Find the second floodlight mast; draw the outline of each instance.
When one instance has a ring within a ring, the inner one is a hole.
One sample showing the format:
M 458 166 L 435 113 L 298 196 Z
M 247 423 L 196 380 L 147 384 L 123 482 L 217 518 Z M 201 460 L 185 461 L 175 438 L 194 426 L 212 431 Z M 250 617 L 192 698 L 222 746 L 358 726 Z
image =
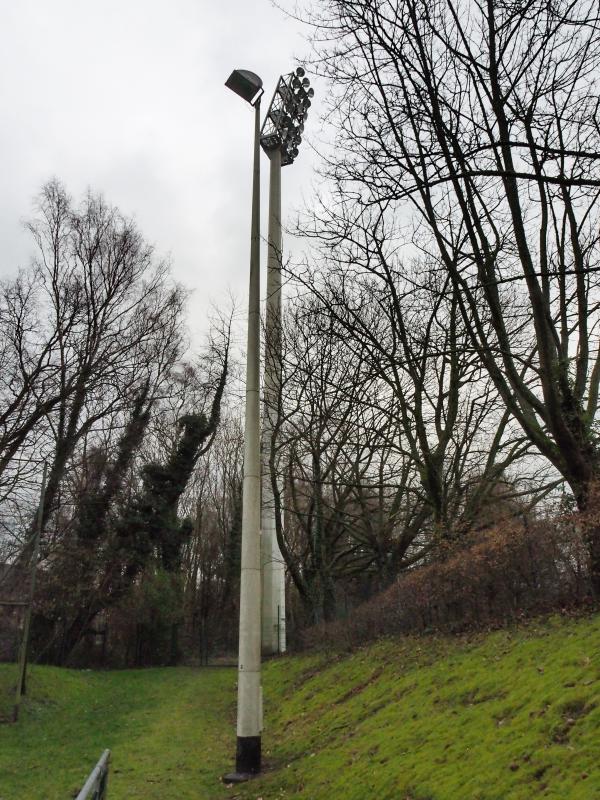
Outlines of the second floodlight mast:
M 248 316 L 244 448 L 239 641 L 236 771 L 223 777 L 226 782 L 244 781 L 261 771 L 262 700 L 261 679 L 261 604 L 260 521 L 260 410 L 259 387 L 260 359 L 260 100 L 263 93 L 262 80 L 255 73 L 245 70 L 234 70 L 225 85 L 254 107 L 254 132 L 249 296 Z
M 282 243 L 281 218 L 281 167 L 293 163 L 298 154 L 305 122 L 314 92 L 302 67 L 298 67 L 294 72 L 280 77 L 261 130 L 260 143 L 270 160 L 269 209 L 265 330 L 264 399 L 262 442 L 263 457 L 261 530 L 262 594 L 262 651 L 266 656 L 286 651 L 285 602 L 285 566 L 277 538 L 274 489 L 277 485 L 280 498 L 282 493 L 276 470 L 277 445 L 276 441 L 278 412 L 281 398 L 282 354 L 281 326 L 282 322 L 281 303 Z

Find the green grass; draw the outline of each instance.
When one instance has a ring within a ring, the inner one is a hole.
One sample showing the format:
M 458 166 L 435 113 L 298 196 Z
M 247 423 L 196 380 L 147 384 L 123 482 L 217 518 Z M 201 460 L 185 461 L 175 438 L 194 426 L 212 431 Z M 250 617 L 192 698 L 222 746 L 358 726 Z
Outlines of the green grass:
M 595 800 L 600 797 L 600 617 L 575 622 L 556 620 L 518 630 L 499 632 L 467 642 L 448 639 L 413 639 L 383 642 L 333 663 L 314 675 L 288 676 L 277 663 L 266 669 L 265 686 L 273 685 L 266 715 L 271 719 L 272 772 L 260 781 L 263 797 L 343 798 L 347 800 L 410 798 L 414 800 L 531 800 L 539 797 L 560 800 Z M 240 796 L 254 797 L 253 788 Z
M 0 727 L 0 800 L 51 800 L 71 797 L 105 746 L 114 751 L 109 800 L 136 798 L 218 800 L 227 798 L 333 800 L 600 800 L 600 616 L 575 621 L 559 619 L 470 639 L 428 638 L 381 642 L 351 655 L 332 657 L 315 655 L 277 659 L 264 667 L 266 727 L 263 737 L 265 772 L 247 785 L 226 788 L 219 783 L 219 775 L 231 766 L 234 744 L 235 670 L 160 669 L 99 673 L 34 668 L 22 723 Z
M 152 800 L 209 798 L 231 756 L 234 717 L 231 703 L 234 693 L 235 670 L 218 669 L 196 670 L 186 668 L 137 670 L 106 672 L 74 671 L 48 667 L 33 667 L 30 674 L 29 693 L 19 724 L 0 726 L 0 800 L 55 800 L 72 797 L 81 786 L 106 746 L 113 751 L 109 800 L 143 798 Z M 3 668 L 12 677 L 15 669 Z

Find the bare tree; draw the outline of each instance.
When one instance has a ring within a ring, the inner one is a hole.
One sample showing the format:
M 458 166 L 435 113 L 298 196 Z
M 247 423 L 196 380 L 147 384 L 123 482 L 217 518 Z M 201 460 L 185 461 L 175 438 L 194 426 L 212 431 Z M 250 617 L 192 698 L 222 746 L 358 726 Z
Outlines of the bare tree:
M 567 481 L 581 509 L 600 467 L 595 422 L 600 378 L 599 299 L 597 270 L 599 174 L 598 75 L 600 40 L 597 7 L 593 1 L 469 2 L 398 0 L 341 2 L 324 0 L 313 15 L 319 68 L 332 80 L 331 112 L 340 135 L 327 169 L 342 201 L 358 223 L 376 213 L 395 223 L 398 246 L 412 250 L 416 247 L 433 252 L 447 274 L 472 344 L 503 402 L 533 444 Z M 590 538 L 592 579 L 600 592 L 600 530 Z M 352 237 L 346 220 L 346 228 L 329 228 L 329 236 Z
M 193 365 L 180 362 L 184 344 L 183 311 L 185 292 L 171 281 L 168 264 L 157 260 L 132 221 L 90 192 L 76 208 L 60 183 L 51 180 L 40 194 L 37 218 L 27 224 L 38 250 L 30 269 L 3 287 L 0 322 L 7 335 L 0 356 L 6 368 L 0 379 L 0 478 L 4 487 L 2 502 L 6 520 L 12 520 L 13 534 L 22 533 L 21 560 L 31 556 L 26 528 L 18 531 L 14 520 L 15 488 L 26 476 L 34 483 L 40 458 L 47 460 L 50 468 L 43 513 L 44 614 L 55 641 L 47 646 L 60 661 L 66 659 L 98 612 L 117 605 L 149 564 L 173 576 L 179 572 L 189 525 L 178 517 L 178 505 L 199 457 L 209 448 L 216 431 L 229 368 L 232 317 L 222 316 L 211 330 L 206 349 Z M 22 464 L 35 460 L 28 475 Z
M 150 403 L 160 392 L 181 352 L 183 292 L 169 281 L 167 264 L 157 262 L 135 225 L 99 197 L 88 193 L 80 207 L 76 209 L 61 184 L 54 180 L 43 187 L 38 206 L 38 217 L 27 225 L 38 248 L 31 269 L 4 289 L 4 354 L 9 367 L 2 377 L 0 418 L 0 476 L 10 488 L 18 471 L 13 466 L 27 460 L 34 446 L 50 463 L 43 526 L 56 509 L 62 477 L 79 441 L 135 403 L 142 390 Z
M 390 299 L 389 286 L 378 291 L 371 281 L 364 282 L 346 273 L 328 276 L 328 284 L 293 302 L 283 333 L 285 352 L 278 424 L 271 445 L 271 465 L 286 489 L 275 494 L 277 503 L 286 515 L 287 525 L 279 527 L 281 549 L 295 585 L 312 619 L 335 616 L 336 588 L 359 576 L 368 577 L 372 589 L 383 587 L 402 570 L 429 556 L 442 542 L 458 537 L 473 526 L 473 519 L 507 469 L 526 454 L 530 446 L 522 434 L 511 437 L 507 419 L 473 355 L 456 344 L 462 333 L 452 317 L 453 301 L 438 291 L 421 299 L 413 292 L 412 305 L 404 311 Z M 449 306 L 446 320 L 443 306 Z

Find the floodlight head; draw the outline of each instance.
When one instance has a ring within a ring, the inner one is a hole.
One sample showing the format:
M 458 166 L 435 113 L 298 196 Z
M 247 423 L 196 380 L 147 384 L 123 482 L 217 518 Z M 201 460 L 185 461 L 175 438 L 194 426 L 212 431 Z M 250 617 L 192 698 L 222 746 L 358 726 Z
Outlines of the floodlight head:
M 310 98 L 314 96 L 314 90 L 310 87 L 310 82 L 303 67 L 298 67 L 293 72 L 280 76 L 260 134 L 261 146 L 269 155 L 273 152 L 279 150 L 281 157 L 281 166 L 285 166 L 293 163 L 298 154 L 304 131 L 304 123 L 310 103 Z
M 243 99 L 253 106 L 259 101 L 263 93 L 263 85 L 262 80 L 259 76 L 252 72 L 247 70 L 235 69 L 231 74 L 225 83 L 225 85 Z

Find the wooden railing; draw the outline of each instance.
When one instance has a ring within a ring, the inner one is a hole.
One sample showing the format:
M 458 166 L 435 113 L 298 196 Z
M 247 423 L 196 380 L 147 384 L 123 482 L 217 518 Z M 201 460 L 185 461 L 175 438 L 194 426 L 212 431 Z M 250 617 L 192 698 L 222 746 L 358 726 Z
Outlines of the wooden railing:
M 107 796 L 108 779 L 110 762 L 110 750 L 106 749 L 90 774 L 83 787 L 77 796 L 76 800 L 105 800 Z

